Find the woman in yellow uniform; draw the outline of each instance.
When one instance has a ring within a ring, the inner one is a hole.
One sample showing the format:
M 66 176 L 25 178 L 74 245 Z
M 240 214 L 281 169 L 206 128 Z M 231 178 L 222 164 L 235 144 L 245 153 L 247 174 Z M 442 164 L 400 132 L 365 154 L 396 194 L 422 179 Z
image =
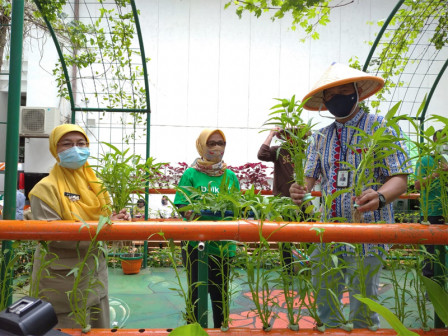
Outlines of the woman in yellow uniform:
M 89 140 L 85 132 L 81 127 L 71 124 L 65 124 L 57 127 L 51 133 L 49 140 L 49 148 L 51 153 L 57 161 L 47 177 L 41 180 L 30 192 L 30 200 L 33 219 L 54 221 L 58 220 L 85 221 L 98 221 L 101 215 L 110 216 L 106 207 L 110 200 L 109 194 L 101 192 L 102 188 L 94 172 L 86 161 L 90 154 L 89 147 Z M 51 303 L 58 317 L 58 328 L 77 328 L 81 327 L 69 315 L 71 311 L 67 292 L 72 290 L 75 278 L 74 274 L 67 275 L 84 257 L 90 242 L 54 241 L 48 243 L 48 250 L 45 254 L 41 245 L 36 251 L 33 269 L 32 280 L 34 284 L 38 283 L 39 296 Z M 109 328 L 108 278 L 106 258 L 105 254 L 97 251 L 98 264 L 93 256 L 89 259 L 84 271 L 86 275 L 77 289 L 84 290 L 88 287 L 88 275 L 100 282 L 84 298 L 89 309 L 90 326 L 94 328 Z M 129 216 L 124 212 L 112 215 L 112 220 L 128 220 Z

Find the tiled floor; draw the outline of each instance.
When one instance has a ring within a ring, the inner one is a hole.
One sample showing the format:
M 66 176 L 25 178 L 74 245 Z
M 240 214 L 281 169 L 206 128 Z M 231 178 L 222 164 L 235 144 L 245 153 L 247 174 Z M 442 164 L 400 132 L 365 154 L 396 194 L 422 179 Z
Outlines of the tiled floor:
M 126 328 L 173 328 L 184 324 L 181 313 L 184 308 L 183 300 L 176 291 L 179 287 L 176 281 L 174 269 L 169 268 L 149 268 L 135 275 L 124 275 L 120 269 L 110 269 L 109 276 L 109 291 L 111 307 L 111 322 L 118 326 Z M 232 282 L 232 290 L 235 294 L 233 298 L 231 309 L 232 326 L 238 327 L 261 328 L 261 323 L 251 311 L 254 306 L 244 281 L 245 277 L 244 271 L 239 271 L 241 276 Z M 286 309 L 282 307 L 282 296 L 280 291 L 275 291 L 273 295 L 279 306 L 274 309 L 278 316 L 273 321 L 273 327 L 284 327 L 288 324 L 285 318 Z M 412 302 L 408 302 L 407 311 L 413 311 L 407 318 L 410 327 L 419 328 L 418 318 L 415 307 Z M 380 291 L 380 301 L 392 295 L 392 286 L 383 284 Z M 301 323 L 301 328 L 310 328 L 314 325 L 311 319 L 304 318 Z M 428 302 L 427 307 L 429 316 L 433 316 L 433 306 Z M 185 276 L 180 268 L 183 286 L 186 284 Z M 381 327 L 388 328 L 387 322 L 382 321 Z M 209 313 L 209 326 L 212 326 L 211 315 Z M 383 275 L 387 275 L 387 271 L 383 271 Z M 349 299 L 344 297 L 344 301 Z

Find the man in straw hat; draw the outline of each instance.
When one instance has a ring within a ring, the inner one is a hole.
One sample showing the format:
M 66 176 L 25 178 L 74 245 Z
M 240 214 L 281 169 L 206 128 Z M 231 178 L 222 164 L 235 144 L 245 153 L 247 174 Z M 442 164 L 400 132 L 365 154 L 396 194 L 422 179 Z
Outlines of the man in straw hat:
M 300 204 L 306 192 L 311 191 L 319 177 L 322 179 L 321 186 L 324 197 L 354 185 L 354 176 L 343 162 L 347 162 L 356 167 L 360 164 L 361 154 L 349 149 L 349 145 L 356 145 L 361 139 L 354 128 L 358 128 L 372 134 L 384 118 L 380 115 L 367 113 L 358 106 L 359 102 L 373 95 L 383 87 L 385 80 L 341 64 L 333 63 L 303 100 L 309 99 L 304 105 L 305 109 L 315 111 L 328 110 L 335 121 L 315 134 L 309 148 L 305 170 L 306 186 L 292 185 L 290 189 L 291 197 L 296 204 Z M 407 161 L 407 156 L 398 151 L 382 160 L 382 167 L 374 167 L 374 174 L 377 184 L 366 188 L 359 197 L 354 197 L 349 191 L 336 196 L 327 215 L 332 218 L 338 217 L 353 221 L 352 204 L 355 200 L 364 222 L 373 222 L 382 221 L 393 224 L 394 219 L 392 202 L 407 190 L 407 175 L 413 172 Z M 367 307 L 362 304 L 352 296 L 360 292 L 359 277 L 357 270 L 357 261 L 354 249 L 346 245 L 338 247 L 334 252 L 347 264 L 345 278 L 353 280 L 349 283 L 350 311 L 350 318 L 355 328 L 378 327 L 380 322 L 378 314 L 368 311 Z M 335 327 L 341 324 L 337 314 L 338 309 L 335 305 L 340 304 L 345 286 L 344 274 L 339 274 L 331 280 L 332 289 L 337 296 L 338 301 L 331 297 L 328 287 L 318 292 L 316 298 L 319 308 L 319 314 L 323 323 L 330 327 Z M 374 298 L 378 295 L 381 261 L 377 256 L 382 254 L 388 247 L 383 244 L 362 244 L 362 252 L 364 271 L 368 270 L 364 285 L 368 297 Z M 313 269 L 313 280 L 317 285 L 317 275 L 322 279 L 323 270 Z M 397 141 L 398 145 L 405 149 L 405 143 Z M 395 131 L 391 129 L 390 133 L 396 136 Z M 321 252 L 316 249 L 315 256 Z

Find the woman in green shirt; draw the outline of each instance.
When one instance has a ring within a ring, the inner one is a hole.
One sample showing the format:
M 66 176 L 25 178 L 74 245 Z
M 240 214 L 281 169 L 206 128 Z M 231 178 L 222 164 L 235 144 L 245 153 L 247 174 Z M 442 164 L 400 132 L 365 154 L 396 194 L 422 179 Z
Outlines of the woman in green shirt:
M 204 129 L 199 136 L 196 142 L 196 147 L 200 157 L 195 160 L 191 166 L 184 173 L 178 185 L 180 187 L 186 186 L 198 189 L 205 193 L 218 193 L 223 179 L 226 181 L 226 185 L 229 189 L 233 187 L 239 190 L 239 183 L 235 173 L 228 169 L 226 164 L 222 161 L 226 145 L 226 139 L 224 133 L 218 129 L 213 130 L 209 129 Z M 208 259 L 209 268 L 208 273 L 209 280 L 208 285 L 208 291 L 211 297 L 213 314 L 214 328 L 220 328 L 223 321 L 222 301 L 221 288 L 228 290 L 228 277 L 225 277 L 225 283 L 223 284 L 220 265 L 224 264 L 224 273 L 228 275 L 229 262 L 229 258 L 235 255 L 236 246 L 227 242 L 222 241 L 218 242 L 210 242 L 206 245 L 208 254 L 213 256 Z M 198 321 L 199 319 L 196 301 L 198 300 L 197 286 L 194 284 L 198 282 L 198 242 L 188 242 L 187 250 L 182 249 L 183 262 L 186 267 L 189 281 L 189 291 L 191 291 L 192 302 L 195 304 L 194 313 Z M 179 208 L 189 203 L 181 192 L 177 192 L 175 196 L 174 203 Z M 217 220 L 217 217 L 201 216 L 198 220 Z M 221 257 L 220 247 L 225 252 L 225 256 Z M 183 216 L 189 219 L 188 215 Z M 183 191 L 188 194 L 187 190 Z

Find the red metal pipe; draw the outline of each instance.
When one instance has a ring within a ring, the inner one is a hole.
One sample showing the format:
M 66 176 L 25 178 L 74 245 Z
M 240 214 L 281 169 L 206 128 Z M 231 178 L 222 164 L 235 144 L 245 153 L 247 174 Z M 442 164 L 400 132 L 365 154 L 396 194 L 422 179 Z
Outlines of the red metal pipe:
M 99 236 L 99 240 L 162 240 L 160 233 L 164 233 L 165 238 L 179 240 L 234 240 L 242 242 L 255 242 L 260 240 L 260 232 L 268 241 L 289 242 L 319 242 L 320 238 L 316 233 L 316 229 L 323 229 L 322 242 L 329 242 L 423 244 L 448 245 L 448 225 L 394 224 L 323 223 L 286 223 L 264 222 L 262 226 L 256 220 L 229 221 L 221 222 L 205 221 L 197 222 L 173 221 L 165 222 L 161 220 L 157 222 L 119 222 L 105 226 Z M 89 228 L 85 227 L 83 223 L 68 221 L 26 221 L 4 220 L 0 222 L 0 239 L 7 240 L 38 240 L 85 241 L 89 240 L 94 236 L 97 226 L 96 222 L 89 222 Z
M 312 329 L 302 329 L 298 331 L 292 331 L 288 329 L 273 329 L 268 332 L 266 332 L 260 329 L 236 328 L 231 328 L 227 331 L 223 332 L 218 329 L 205 329 L 209 335 L 234 336 L 291 336 L 295 335 L 318 336 L 328 335 L 333 336 L 345 336 L 350 335 L 365 336 L 394 336 L 398 334 L 392 329 L 380 329 L 376 331 L 371 331 L 367 329 L 355 329 L 350 332 L 345 331 L 341 329 L 327 329 L 325 333 Z M 62 331 L 70 335 L 75 336 L 87 335 L 90 336 L 117 335 L 135 336 L 140 335 L 163 336 L 168 336 L 172 329 L 94 329 L 87 334 L 83 334 L 80 330 L 74 329 L 62 329 Z M 431 336 L 436 335 L 434 336 L 448 335 L 448 329 L 435 329 L 426 332 L 419 329 L 413 329 L 414 332 L 420 335 Z

